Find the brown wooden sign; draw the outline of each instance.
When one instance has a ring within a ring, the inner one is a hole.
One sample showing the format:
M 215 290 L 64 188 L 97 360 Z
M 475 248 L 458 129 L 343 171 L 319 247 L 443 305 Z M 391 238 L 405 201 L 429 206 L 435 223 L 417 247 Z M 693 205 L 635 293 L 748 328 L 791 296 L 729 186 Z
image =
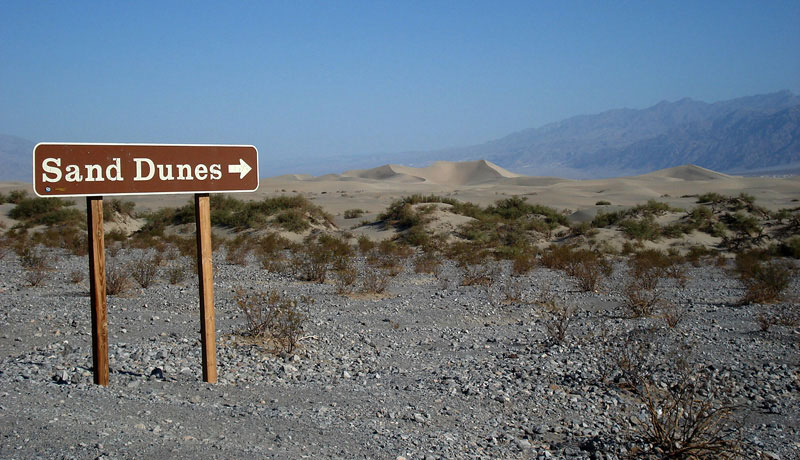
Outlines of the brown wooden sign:
M 55 196 L 87 196 L 173 193 L 198 193 L 255 191 L 258 187 L 258 152 L 254 146 L 222 145 L 119 144 L 80 144 L 40 143 L 33 150 L 33 181 L 35 194 L 42 197 Z

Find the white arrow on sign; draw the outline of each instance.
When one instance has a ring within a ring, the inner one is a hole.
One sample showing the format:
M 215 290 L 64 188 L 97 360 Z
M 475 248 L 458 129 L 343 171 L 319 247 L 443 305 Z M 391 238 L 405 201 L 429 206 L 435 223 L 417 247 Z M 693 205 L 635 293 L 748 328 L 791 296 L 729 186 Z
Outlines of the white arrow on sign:
M 228 165 L 228 173 L 232 174 L 239 173 L 241 180 L 250 172 L 252 168 L 242 159 L 240 159 L 238 164 L 232 164 Z

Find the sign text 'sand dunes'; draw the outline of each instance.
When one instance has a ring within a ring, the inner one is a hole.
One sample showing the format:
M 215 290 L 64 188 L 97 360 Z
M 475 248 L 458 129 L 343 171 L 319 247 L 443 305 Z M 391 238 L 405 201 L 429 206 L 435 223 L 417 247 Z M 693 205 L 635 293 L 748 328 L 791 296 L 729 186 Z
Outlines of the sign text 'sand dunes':
M 254 191 L 258 188 L 258 154 L 255 146 L 221 145 L 79 144 L 40 143 L 34 149 L 34 175 L 33 180 L 35 193 L 40 196 L 72 196 L 168 193 L 196 193 Z

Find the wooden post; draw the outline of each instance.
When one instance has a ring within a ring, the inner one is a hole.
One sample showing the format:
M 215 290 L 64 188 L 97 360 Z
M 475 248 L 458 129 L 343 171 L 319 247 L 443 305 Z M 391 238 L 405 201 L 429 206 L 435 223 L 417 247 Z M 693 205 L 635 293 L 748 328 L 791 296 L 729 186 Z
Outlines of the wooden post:
M 107 386 L 109 378 L 108 343 L 106 283 L 104 243 L 103 208 L 102 196 L 87 196 L 87 208 L 88 244 L 90 279 L 90 293 L 92 313 L 92 338 L 94 383 L 100 385 Z
M 214 304 L 211 235 L 210 208 L 209 194 L 195 194 L 195 209 L 197 252 L 197 264 L 199 280 L 199 288 L 201 323 L 202 370 L 204 382 L 215 383 L 217 379 L 215 334 L 215 319 Z

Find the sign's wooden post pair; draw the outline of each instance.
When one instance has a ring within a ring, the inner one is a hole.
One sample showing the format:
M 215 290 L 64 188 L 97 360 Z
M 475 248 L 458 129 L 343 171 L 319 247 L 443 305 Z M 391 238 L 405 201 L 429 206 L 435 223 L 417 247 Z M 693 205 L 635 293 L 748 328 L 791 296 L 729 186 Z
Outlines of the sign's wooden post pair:
M 94 384 L 108 385 L 109 371 L 105 257 L 102 196 L 162 193 L 194 193 L 200 309 L 200 328 L 202 352 L 202 375 L 205 382 L 213 383 L 217 381 L 214 301 L 209 192 L 227 192 L 254 191 L 258 186 L 258 154 L 254 146 L 111 144 L 66 144 L 44 143 L 34 147 L 34 191 L 39 196 L 86 196 L 89 252 L 90 286 Z

